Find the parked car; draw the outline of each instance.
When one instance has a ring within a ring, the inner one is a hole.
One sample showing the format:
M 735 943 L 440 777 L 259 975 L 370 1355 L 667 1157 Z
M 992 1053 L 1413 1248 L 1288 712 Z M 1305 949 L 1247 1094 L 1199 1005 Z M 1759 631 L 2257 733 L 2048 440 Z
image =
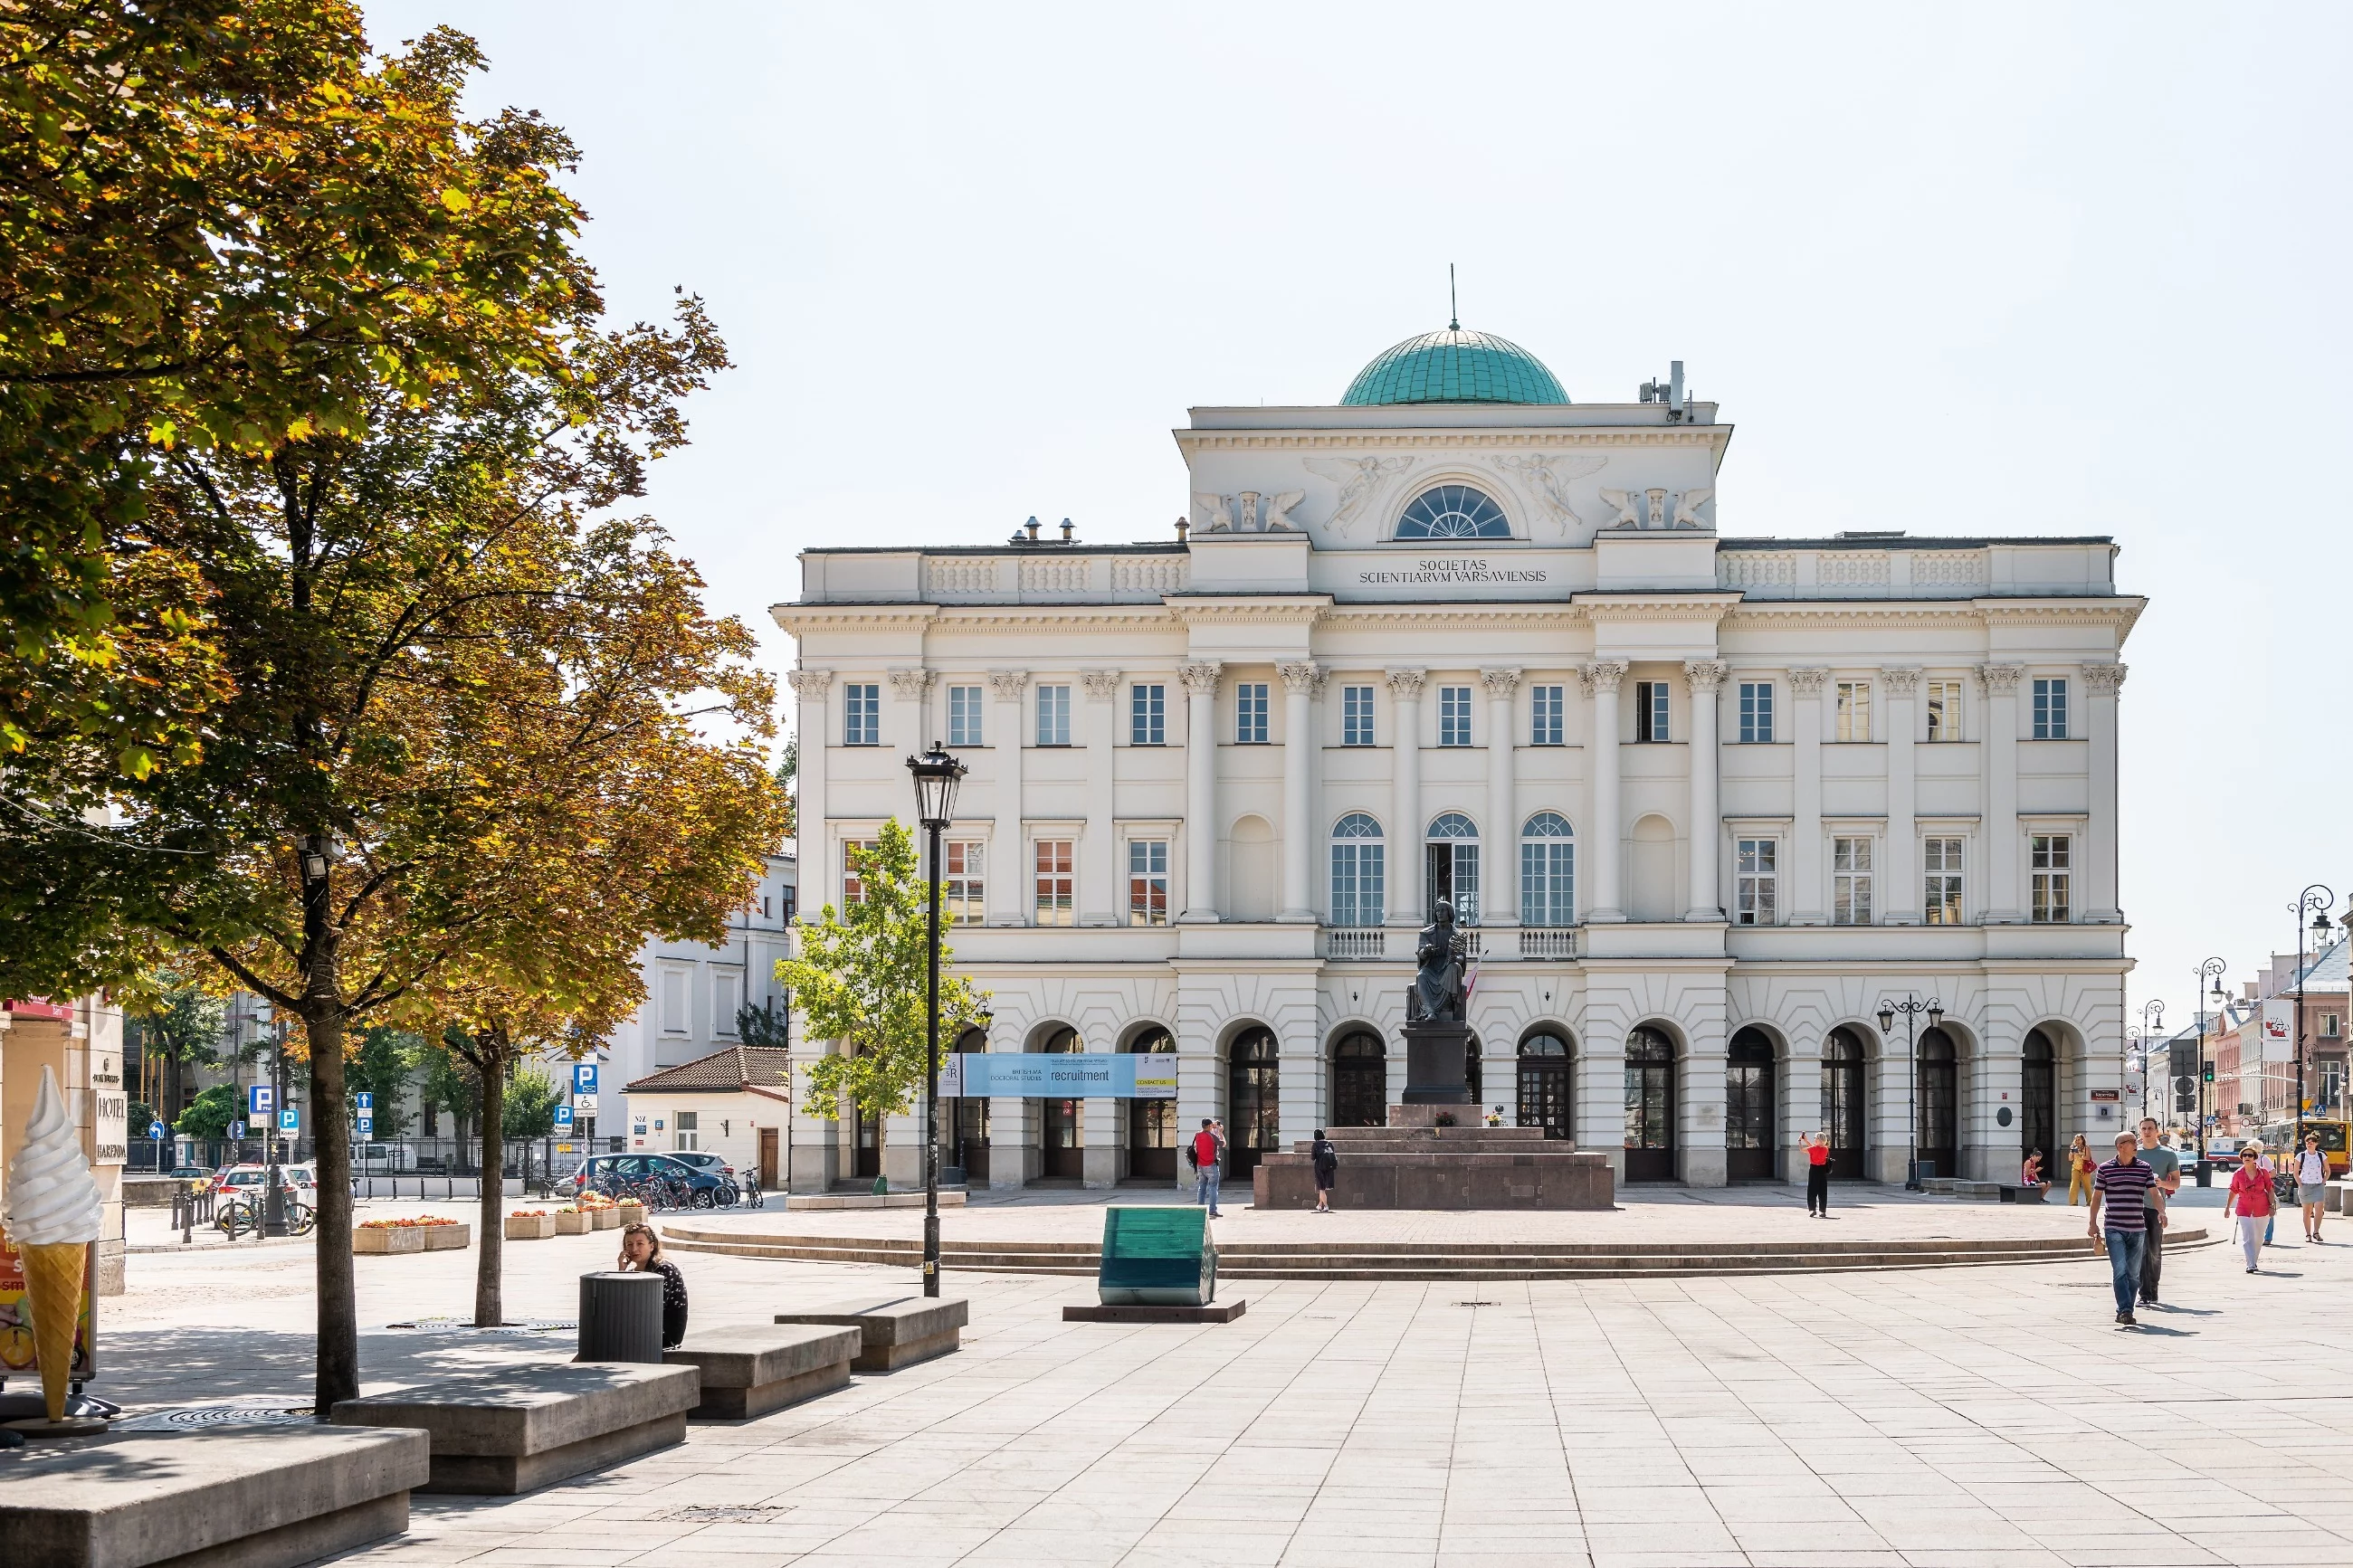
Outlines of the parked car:
M 701 1151 L 672 1151 L 665 1152 L 665 1157 L 712 1172 L 733 1183 L 735 1179 L 735 1173 L 731 1164 L 716 1152 Z
M 210 1181 L 212 1173 L 202 1167 L 193 1164 L 181 1164 L 174 1168 L 168 1174 L 174 1180 L 196 1180 Z
M 687 1190 L 691 1206 L 711 1207 L 733 1204 L 738 1194 L 733 1180 L 668 1154 L 596 1155 L 584 1161 L 572 1173 L 571 1184 L 575 1194 L 590 1188 L 610 1192 L 636 1185 L 657 1175 L 668 1177 Z
M 265 1163 L 250 1163 L 224 1166 L 213 1178 L 213 1189 L 216 1196 L 233 1195 L 242 1198 L 260 1195 L 269 1170 Z M 316 1175 L 314 1167 L 305 1164 L 284 1164 L 280 1167 L 281 1184 L 309 1202 L 315 1202 Z
M 413 1147 L 406 1142 L 371 1142 L 353 1144 L 352 1151 L 352 1169 L 355 1174 L 384 1174 L 415 1173 L 419 1165 Z

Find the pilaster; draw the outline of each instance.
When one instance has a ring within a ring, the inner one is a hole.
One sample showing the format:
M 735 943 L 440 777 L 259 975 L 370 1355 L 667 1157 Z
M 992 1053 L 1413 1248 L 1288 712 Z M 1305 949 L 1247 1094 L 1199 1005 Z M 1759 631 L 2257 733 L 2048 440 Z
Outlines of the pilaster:
M 1588 922 L 1613 923 L 1625 921 L 1622 864 L 1626 825 L 1623 819 L 1620 749 L 1619 689 L 1628 666 L 1621 662 L 1598 661 L 1585 665 L 1579 671 L 1580 682 L 1590 700 L 1591 826 L 1588 839 L 1592 876 L 1585 920 Z
M 1789 670 L 1793 695 L 1794 781 L 1794 815 L 1789 874 L 1783 890 L 1788 901 L 1788 923 L 1796 926 L 1826 925 L 1825 904 L 1826 882 L 1823 868 L 1821 748 L 1827 668 L 1803 668 Z
M 1883 871 L 1876 902 L 1880 921 L 1893 925 L 1914 925 L 1921 922 L 1925 889 L 1919 868 L 1916 826 L 1916 760 L 1914 748 L 1918 728 L 1917 694 L 1922 671 L 1915 667 L 1890 667 L 1882 670 L 1882 684 L 1886 693 L 1887 795 L 1886 841 L 1883 850 Z
M 1388 924 L 1418 929 L 1425 920 L 1422 847 L 1425 825 L 1421 813 L 1419 778 L 1420 744 L 1419 701 L 1426 681 L 1426 671 L 1419 668 L 1389 668 L 1386 673 L 1392 701 L 1393 725 L 1392 750 L 1393 825 L 1390 830 L 1388 872 Z
M 1216 661 L 1196 661 L 1180 666 L 1179 678 L 1187 694 L 1185 867 L 1187 875 L 1180 921 L 1187 923 L 1215 923 L 1219 918 L 1214 900 L 1214 867 L 1218 829 L 1215 803 L 1216 740 L 1214 705 L 1222 666 Z
M 997 777 L 992 805 L 994 823 L 986 894 L 987 923 L 993 926 L 1019 926 L 1028 922 L 1021 892 L 1029 883 L 1022 812 L 1025 744 L 1024 696 L 1030 677 L 1025 669 L 996 669 L 987 674 L 995 709 L 992 718 Z M 996 1112 L 992 1109 L 992 1139 L 994 1142 Z M 992 1153 L 992 1185 L 995 1182 L 996 1162 Z

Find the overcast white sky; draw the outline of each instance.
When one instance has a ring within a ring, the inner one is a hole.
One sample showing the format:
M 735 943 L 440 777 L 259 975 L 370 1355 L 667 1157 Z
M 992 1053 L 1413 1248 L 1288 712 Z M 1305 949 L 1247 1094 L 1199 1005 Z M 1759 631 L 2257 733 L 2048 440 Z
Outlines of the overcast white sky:
M 539 108 L 581 142 L 588 250 L 621 317 L 661 313 L 675 283 L 705 295 L 741 365 L 694 406 L 696 446 L 657 468 L 651 507 L 784 668 L 791 648 L 763 610 L 797 593 L 797 552 L 818 542 L 993 542 L 1033 513 L 1096 542 L 1165 536 L 1187 499 L 1170 430 L 1196 403 L 1329 403 L 1380 348 L 1444 323 L 1446 263 L 1461 267 L 1462 321 L 1528 346 L 1579 400 L 1623 399 L 1675 357 L 1737 430 L 1719 482 L 1720 525 L 1733 535 L 1896 526 L 1918 532 L 2114 534 L 2122 587 L 2153 600 L 2125 653 L 2124 903 L 2134 923 L 2131 1006 L 2158 996 L 2187 1022 L 2198 962 L 2219 954 L 2239 977 L 2295 938 L 2288 903 L 2315 879 L 2348 898 L 2345 501 L 2337 480 L 2306 471 L 2344 444 L 2349 10 L 2337 5 L 1477 5 L 892 6 L 384 0 L 366 8 L 379 47 L 447 21 L 476 35 L 493 59 L 475 102 Z

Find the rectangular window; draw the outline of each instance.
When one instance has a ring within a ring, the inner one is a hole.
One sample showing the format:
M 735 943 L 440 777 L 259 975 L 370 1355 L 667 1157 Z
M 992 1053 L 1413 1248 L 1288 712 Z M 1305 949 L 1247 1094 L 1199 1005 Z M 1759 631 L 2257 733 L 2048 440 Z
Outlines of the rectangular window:
M 1841 742 L 1869 742 L 1872 738 L 1871 713 L 1871 686 L 1869 682 L 1841 682 L 1836 683 L 1836 741 Z
M 948 710 L 947 743 L 952 746 L 976 747 L 984 745 L 983 710 L 983 688 L 976 686 L 950 686 L 947 689 Z
M 1472 688 L 1447 686 L 1440 689 L 1440 721 L 1439 744 L 1442 747 L 1466 747 L 1472 745 Z
M 1771 926 L 1777 922 L 1778 872 L 1777 868 L 1778 841 L 1768 838 L 1744 838 L 1736 841 L 1736 861 L 1735 924 Z
M 1867 925 L 1873 923 L 1872 858 L 1872 838 L 1838 837 L 1833 838 L 1833 925 Z
M 985 920 L 985 841 L 947 841 L 943 844 L 942 911 L 958 923 L 977 924 Z
M 860 873 L 858 863 L 859 857 L 871 853 L 879 849 L 879 842 L 869 840 L 847 840 L 843 846 L 843 904 L 845 908 L 863 902 L 865 879 Z
M 1768 744 L 1774 742 L 1774 686 L 1768 681 L 1739 683 L 1739 742 L 1746 744 Z
M 1067 747 L 1071 743 L 1070 724 L 1071 689 L 1067 685 L 1039 685 L 1036 692 L 1036 745 L 1042 747 Z
M 689 998 L 690 972 L 681 968 L 665 968 L 659 973 L 659 1029 L 663 1035 L 686 1035 L 690 1030 Z
M 691 1152 L 699 1151 L 699 1111 L 678 1111 L 673 1113 L 674 1148 L 679 1151 Z
M 2071 919 L 2072 836 L 2065 835 L 2034 835 L 2031 837 L 2031 920 L 2036 923 L 2067 923 Z
M 1269 744 L 1270 686 L 1263 682 L 1243 682 L 1237 685 L 1236 741 L 1241 744 Z
M 1385 847 L 1379 839 L 1336 839 L 1332 845 L 1332 924 L 1336 927 L 1377 927 L 1383 922 L 1385 911 Z
M 1131 687 L 1131 745 L 1162 746 L 1166 743 L 1166 687 L 1160 684 L 1138 684 Z
M 1342 744 L 1347 746 L 1371 746 L 1376 744 L 1374 709 L 1375 689 L 1369 686 L 1348 686 L 1343 688 L 1343 725 Z
M 1574 846 L 1567 837 L 1525 837 L 1522 843 L 1522 925 L 1530 927 L 1560 928 L 1574 925 Z
M 2320 1032 L 2324 1037 L 2335 1038 L 2341 1034 L 2341 1015 L 2335 1013 L 2326 1013 L 2321 1016 L 2322 1027 Z
M 1132 926 L 1163 926 L 1168 923 L 1168 843 L 1165 840 L 1131 840 L 1128 845 L 1129 921 Z
M 2333 1059 L 2319 1062 L 2319 1094 L 2316 1108 L 2334 1115 L 2341 1113 L 2346 1063 Z
M 1925 683 L 1926 695 L 1926 739 L 1930 742 L 1957 742 L 1962 740 L 1962 682 L 1955 680 L 1930 680 Z
M 873 746 L 879 744 L 880 683 L 849 683 L 844 687 L 844 744 L 848 746 Z
M 1038 840 L 1034 846 L 1035 873 L 1035 924 L 1041 926 L 1074 926 L 1074 840 Z
M 2068 681 L 2064 679 L 2036 678 L 2032 683 L 2032 737 L 2038 740 L 2063 740 L 2068 738 Z
M 1540 746 L 1559 746 L 1564 744 L 1565 688 L 1560 685 L 1537 685 L 1532 688 L 1532 721 L 1531 744 Z
M 1962 855 L 1963 840 L 1958 837 L 1929 837 L 1923 840 L 1924 888 L 1924 921 L 1929 925 L 1957 925 L 1963 922 Z
M 1637 742 L 1664 742 L 1670 739 L 1670 684 L 1663 681 L 1641 681 L 1636 683 L 1635 720 Z
M 713 1032 L 716 1037 L 732 1039 L 737 1037 L 737 1016 L 744 1005 L 744 976 L 741 970 L 715 969 L 713 973 Z

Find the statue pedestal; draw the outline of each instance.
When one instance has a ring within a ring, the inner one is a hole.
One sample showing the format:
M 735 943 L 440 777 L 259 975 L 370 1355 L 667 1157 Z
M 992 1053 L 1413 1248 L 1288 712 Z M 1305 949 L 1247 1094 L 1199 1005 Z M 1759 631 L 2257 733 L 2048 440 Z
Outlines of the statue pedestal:
M 1403 1094 L 1404 1105 L 1469 1105 L 1472 1103 L 1466 1080 L 1466 1062 L 1472 1031 L 1463 1023 L 1415 1020 L 1402 1026 L 1407 1046 L 1407 1083 Z

